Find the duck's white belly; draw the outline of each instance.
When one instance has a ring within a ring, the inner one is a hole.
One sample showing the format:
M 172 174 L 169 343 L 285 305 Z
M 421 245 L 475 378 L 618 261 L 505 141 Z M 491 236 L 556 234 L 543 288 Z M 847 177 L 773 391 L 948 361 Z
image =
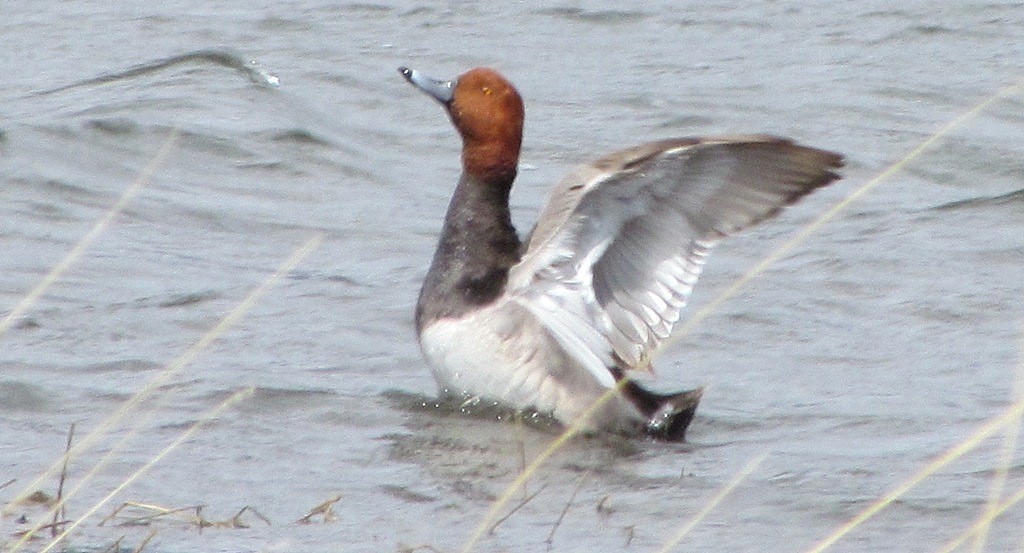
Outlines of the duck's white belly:
M 497 402 L 518 409 L 532 409 L 551 414 L 565 424 L 573 423 L 608 390 L 588 371 L 573 360 L 536 320 L 525 309 L 508 302 L 501 302 L 458 319 L 441 319 L 426 325 L 419 337 L 422 350 L 444 394 Z M 618 395 L 590 419 L 587 428 L 623 427 L 635 421 L 639 415 L 629 402 Z

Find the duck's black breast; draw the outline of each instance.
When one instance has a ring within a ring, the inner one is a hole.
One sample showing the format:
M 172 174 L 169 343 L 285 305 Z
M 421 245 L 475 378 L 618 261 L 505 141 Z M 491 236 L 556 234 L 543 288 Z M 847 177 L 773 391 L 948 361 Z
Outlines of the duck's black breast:
M 508 202 L 511 180 L 506 183 L 482 181 L 463 174 L 450 202 L 436 251 L 420 292 L 416 310 L 416 323 L 418 332 L 431 322 L 442 318 L 459 318 L 475 310 L 492 303 L 504 294 L 510 268 L 519 262 L 521 244 L 511 220 Z

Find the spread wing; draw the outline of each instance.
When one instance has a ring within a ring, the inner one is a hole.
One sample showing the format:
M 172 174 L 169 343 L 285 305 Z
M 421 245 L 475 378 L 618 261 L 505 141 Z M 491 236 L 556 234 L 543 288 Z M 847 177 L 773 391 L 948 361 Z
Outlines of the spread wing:
M 646 368 L 647 360 L 670 335 L 713 247 L 723 238 L 770 217 L 808 193 L 837 179 L 843 158 L 837 154 L 801 146 L 784 139 L 767 136 L 680 139 L 657 142 L 618 152 L 576 169 L 556 186 L 531 236 L 521 262 L 509 271 L 508 294 L 535 314 L 567 350 L 579 360 L 607 387 L 616 381 L 609 368 L 631 369 Z

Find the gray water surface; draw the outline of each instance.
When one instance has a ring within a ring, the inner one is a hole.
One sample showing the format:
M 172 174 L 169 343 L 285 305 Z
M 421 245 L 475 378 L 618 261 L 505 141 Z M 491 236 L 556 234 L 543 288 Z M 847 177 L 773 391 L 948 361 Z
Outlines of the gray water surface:
M 66 542 L 78 550 L 103 550 L 122 536 L 129 551 L 155 530 L 146 551 L 392 551 L 426 544 L 440 551 L 458 551 L 521 468 L 558 436 L 558 427 L 434 404 L 435 386 L 415 344 L 411 312 L 458 172 L 459 139 L 439 107 L 407 85 L 394 69 L 403 64 L 446 78 L 479 64 L 497 67 L 517 84 L 527 104 L 523 162 L 513 200 L 519 229 L 528 228 L 550 185 L 574 164 L 641 141 L 686 135 L 771 132 L 846 154 L 845 179 L 714 252 L 688 313 L 694 314 L 769 253 L 963 112 L 1024 75 L 1024 11 L 1014 2 L 687 3 L 485 3 L 173 2 L 4 4 L 0 25 L 0 317 L 12 311 L 136 180 L 145 179 L 140 192 L 0 340 L 0 486 L 2 544 L 6 552 L 42 508 L 10 502 L 23 492 L 57 490 L 56 475 L 32 482 L 60 458 L 70 425 L 82 441 L 150 382 L 162 378 L 154 392 L 70 464 L 68 518 L 76 520 L 234 392 L 255 391 L 209 422 L 81 523 Z M 477 551 L 657 551 L 754 457 L 768 456 L 676 549 L 682 551 L 804 551 L 1009 406 L 1020 378 L 1024 293 L 1024 99 L 1018 89 L 970 119 L 802 242 L 657 359 L 659 388 L 709 387 L 685 445 L 601 437 L 570 440 L 512 499 L 503 516 L 530 494 L 538 494 L 481 540 Z M 967 528 L 984 509 L 1005 448 L 998 433 L 836 543 L 835 551 L 936 551 Z M 209 520 L 223 521 L 250 505 L 273 524 L 243 513 L 248 528 L 197 528 L 180 517 L 164 517 L 144 526 L 97 525 L 126 500 L 175 508 L 201 504 Z M 220 338 L 175 372 L 166 371 L 302 245 L 321 232 L 325 241 L 271 288 Z M 1024 545 L 1024 509 L 1017 507 L 995 521 L 984 551 L 1019 551 Z M 1024 451 L 1016 444 L 1009 454 L 1006 495 L 1024 486 Z M 331 523 L 296 524 L 311 508 L 338 495 Z M 254 79 L 252 60 L 281 81 L 276 87 Z M 147 179 L 147 167 L 172 135 L 178 137 Z M 86 482 L 86 475 L 110 451 L 110 459 Z

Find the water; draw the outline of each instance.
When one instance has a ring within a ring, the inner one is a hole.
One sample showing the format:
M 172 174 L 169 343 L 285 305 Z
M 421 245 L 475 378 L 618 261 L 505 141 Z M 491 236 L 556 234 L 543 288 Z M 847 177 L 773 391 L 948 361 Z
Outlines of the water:
M 0 314 L 10 313 L 136 180 L 145 179 L 138 194 L 0 341 L 0 486 L 4 504 L 24 491 L 56 492 L 56 475 L 32 482 L 59 458 L 72 423 L 81 442 L 148 382 L 164 377 L 154 392 L 68 467 L 68 518 L 77 519 L 232 393 L 254 386 L 255 391 L 205 425 L 97 510 L 67 540 L 74 549 L 135 548 L 155 529 L 146 551 L 391 551 L 423 545 L 458 551 L 517 472 L 558 434 L 546 423 L 495 422 L 494 415 L 433 406 L 434 385 L 415 345 L 410 315 L 457 172 L 458 141 L 440 109 L 406 84 L 394 69 L 405 64 L 443 78 L 484 63 L 505 71 L 527 99 L 524 163 L 513 199 L 520 228 L 527 228 L 548 187 L 574 163 L 644 140 L 694 134 L 773 132 L 848 155 L 844 181 L 807 199 L 780 219 L 719 247 L 695 295 L 693 314 L 769 252 L 969 107 L 1022 76 L 1024 12 L 1012 2 L 802 4 L 559 4 L 537 9 L 519 4 L 339 4 L 307 0 L 288 3 L 69 3 L 47 7 L 17 1 L 4 4 L 0 36 Z M 804 551 L 1009 405 L 1021 357 L 1024 251 L 1024 100 L 1018 92 L 996 102 L 848 208 L 762 275 L 658 359 L 659 387 L 710 386 L 686 445 L 606 438 L 573 440 L 544 466 L 501 513 L 540 492 L 478 543 L 478 551 L 656 551 L 752 458 L 768 456 L 680 545 L 678 550 Z M 837 551 L 934 551 L 968 527 L 984 508 L 1004 448 L 999 434 L 928 479 L 833 546 Z M 182 517 L 164 517 L 144 526 L 97 525 L 126 500 L 177 508 L 202 504 L 206 519 L 224 522 L 249 505 L 273 523 L 243 512 L 247 528 L 197 528 Z M 178 370 L 165 372 L 299 247 L 320 232 L 326 239 L 214 342 Z M 117 78 L 103 77 L 201 50 L 231 53 L 231 62 L 255 61 L 281 81 L 275 88 L 212 59 L 197 59 Z M 986 551 L 1019 551 L 1024 512 L 1019 506 L 995 521 Z M 40 516 L 39 507 L 9 504 L 0 524 L 0 541 L 13 545 L 21 514 Z M 1024 452 L 1012 449 L 1005 492 L 1016 493 L 1024 482 Z M 299 517 L 338 494 L 331 523 L 297 524 Z M 160 148 L 177 132 L 168 156 L 145 177 Z M 85 477 L 108 451 L 114 453 L 92 478 Z

